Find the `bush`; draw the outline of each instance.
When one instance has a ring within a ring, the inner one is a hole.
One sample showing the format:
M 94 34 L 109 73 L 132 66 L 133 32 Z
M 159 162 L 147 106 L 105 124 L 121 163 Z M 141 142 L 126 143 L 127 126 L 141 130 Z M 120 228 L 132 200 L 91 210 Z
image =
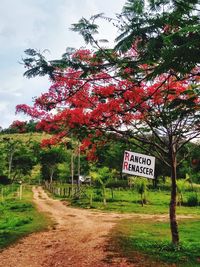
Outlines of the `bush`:
M 187 199 L 187 206 L 194 207 L 194 206 L 198 206 L 198 197 L 197 193 L 193 193 L 189 195 Z
M 140 193 L 141 200 L 139 202 L 141 203 L 142 207 L 143 205 L 148 203 L 146 196 L 147 190 L 148 190 L 147 181 L 144 177 L 144 179 L 142 178 L 138 178 L 140 179 L 135 179 L 134 183 L 134 187 L 138 193 L 139 195 Z
M 102 193 L 101 189 L 97 189 L 94 191 L 95 195 L 93 199 L 95 201 L 102 201 Z
M 124 180 L 115 180 L 113 179 L 109 181 L 106 186 L 108 188 L 123 188 L 125 189 L 129 187 L 128 184 L 128 179 Z
M 0 184 L 5 185 L 11 184 L 11 180 L 6 176 L 5 175 L 1 175 L 0 178 Z

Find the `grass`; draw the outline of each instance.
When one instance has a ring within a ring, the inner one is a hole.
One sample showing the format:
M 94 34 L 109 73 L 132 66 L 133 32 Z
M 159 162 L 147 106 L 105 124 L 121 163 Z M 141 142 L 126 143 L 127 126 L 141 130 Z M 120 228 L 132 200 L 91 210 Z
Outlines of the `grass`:
M 170 192 L 168 191 L 148 191 L 147 196 L 148 204 L 142 207 L 140 203 L 140 197 L 138 193 L 132 190 L 114 190 L 113 193 L 114 197 L 112 198 L 111 190 L 107 188 L 107 206 L 103 205 L 101 197 L 97 194 L 96 195 L 95 189 L 91 190 L 90 188 L 85 190 L 87 197 L 84 195 L 80 199 L 71 201 L 72 205 L 84 208 L 90 208 L 99 209 L 105 211 L 113 211 L 123 213 L 130 213 L 155 214 L 166 214 L 169 212 Z M 193 215 L 200 215 L 200 207 L 177 206 L 177 214 L 181 214 L 186 215 L 190 214 Z M 188 196 L 189 196 L 190 192 L 184 192 L 184 201 L 186 202 Z M 91 206 L 90 199 L 90 195 L 93 194 L 93 200 Z
M 0 202 L 0 248 L 4 248 L 24 236 L 34 232 L 39 231 L 46 229 L 50 222 L 45 216 L 37 211 L 35 207 L 31 202 L 32 198 L 32 193 L 29 186 L 24 191 L 22 200 L 20 200 L 16 193 L 12 191 L 5 197 L 3 201 Z
M 118 225 L 114 228 L 111 240 L 109 247 L 118 251 L 121 256 L 127 257 L 133 263 L 138 256 L 138 252 L 142 253 L 139 257 L 144 259 L 146 256 L 146 261 L 151 262 L 151 261 L 164 262 L 159 265 L 164 267 L 164 263 L 170 264 L 177 264 L 174 266 L 189 267 L 193 267 L 200 266 L 200 244 L 199 237 L 200 221 L 195 220 L 191 221 L 187 220 L 183 220 L 179 221 L 179 227 L 181 243 L 179 249 L 175 249 L 171 244 L 170 235 L 169 224 L 165 222 L 157 222 L 149 219 L 147 220 L 134 220 L 134 222 L 129 220 L 124 220 Z

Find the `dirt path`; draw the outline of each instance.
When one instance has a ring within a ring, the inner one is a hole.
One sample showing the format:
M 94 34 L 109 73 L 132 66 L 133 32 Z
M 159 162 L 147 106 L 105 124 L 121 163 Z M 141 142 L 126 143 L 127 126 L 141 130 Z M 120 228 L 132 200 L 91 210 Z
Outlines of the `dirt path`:
M 134 218 L 134 216 L 140 216 L 144 218 L 144 215 L 123 215 L 102 213 L 89 210 L 78 209 L 65 206 L 62 202 L 49 198 L 42 188 L 38 187 L 33 189 L 34 195 L 34 201 L 38 207 L 38 209 L 49 214 L 55 222 L 55 226 L 48 231 L 32 234 L 5 250 L 0 255 L 0 267 L 85 267 L 106 267 L 110 266 L 121 267 L 136 266 L 125 261 L 125 259 L 115 257 L 111 262 L 105 262 L 108 255 L 106 251 L 106 242 L 108 242 L 108 236 L 109 232 L 116 222 L 123 218 Z M 164 218 L 161 216 L 157 216 L 158 221 L 159 220 Z M 148 218 L 153 216 L 147 215 Z

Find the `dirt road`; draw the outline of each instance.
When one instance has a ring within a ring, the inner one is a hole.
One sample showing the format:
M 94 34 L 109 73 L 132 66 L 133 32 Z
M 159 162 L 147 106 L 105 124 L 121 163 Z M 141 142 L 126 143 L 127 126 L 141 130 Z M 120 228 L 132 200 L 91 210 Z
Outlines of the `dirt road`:
M 114 267 L 143 266 L 139 264 L 135 265 L 129 263 L 124 259 L 116 257 L 111 257 L 113 261 L 109 262 L 107 260 L 110 252 L 106 251 L 106 245 L 109 239 L 108 236 L 109 232 L 112 228 L 121 218 L 128 217 L 140 216 L 144 217 L 144 215 L 125 215 L 95 212 L 90 210 L 79 209 L 68 207 L 58 200 L 54 200 L 48 197 L 48 196 L 41 187 L 33 188 L 34 196 L 34 201 L 40 211 L 47 212 L 55 222 L 55 226 L 48 230 L 48 231 L 32 234 L 24 238 L 14 245 L 4 250 L 0 255 L 0 267 L 85 267 L 83 266 L 92 267 Z

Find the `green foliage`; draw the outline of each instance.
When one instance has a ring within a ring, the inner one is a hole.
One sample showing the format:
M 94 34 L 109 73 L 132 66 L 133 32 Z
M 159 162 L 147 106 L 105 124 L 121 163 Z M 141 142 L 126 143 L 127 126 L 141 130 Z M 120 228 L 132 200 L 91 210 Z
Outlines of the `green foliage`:
M 106 205 L 106 186 L 109 181 L 113 176 L 113 173 L 108 169 L 110 168 L 106 167 L 96 168 L 92 167 L 90 173 L 90 177 L 99 185 L 101 189 L 101 193 L 103 200 L 104 205 Z
M 58 147 L 54 147 L 50 149 L 45 149 L 40 152 L 40 162 L 42 167 L 41 168 L 42 178 L 45 180 L 50 180 L 52 183 L 52 181 L 56 176 L 58 172 L 58 164 L 65 161 L 65 156 L 63 148 Z
M 30 175 L 31 171 L 36 163 L 36 159 L 33 154 L 32 151 L 27 149 L 27 148 L 24 147 L 17 152 L 14 155 L 12 163 L 13 171 L 13 179 L 16 178 L 20 179 L 23 176 Z
M 141 178 L 141 179 L 139 178 L 135 180 L 134 185 L 134 186 L 138 193 L 142 195 L 143 194 L 147 191 L 147 182 L 146 180 Z
M 105 186 L 108 182 L 111 177 L 112 179 L 112 174 L 109 168 L 108 167 L 104 167 L 98 168 L 92 167 L 90 173 L 91 178 L 98 184 Z
M 98 33 L 98 25 L 95 24 L 90 22 L 90 21 L 84 18 L 81 18 L 78 23 L 74 24 L 72 24 L 72 30 L 76 32 L 79 32 L 83 37 L 87 45 L 88 43 L 92 44 L 94 42 L 93 35 Z M 93 16 L 92 20 L 94 23 L 94 19 L 95 19 Z M 99 16 L 101 15 L 100 13 Z M 97 16 L 96 17 L 97 19 Z
M 200 61 L 200 57 L 195 55 L 199 53 L 200 28 L 199 25 L 199 17 L 197 9 L 198 4 L 198 0 L 194 0 L 186 1 L 182 0 L 178 1 L 170 1 L 166 0 L 162 1 L 158 0 L 154 1 L 150 0 L 145 4 L 145 1 L 139 0 L 128 0 L 125 5 L 120 19 L 121 23 L 120 27 L 121 33 L 116 40 L 118 41 L 116 48 L 124 52 L 131 48 L 132 44 L 139 41 L 137 49 L 139 55 L 135 61 L 134 60 L 130 61 L 128 65 L 138 71 L 138 64 L 146 63 L 152 66 L 149 77 L 154 77 L 159 74 L 166 73 L 171 70 L 173 70 L 180 75 L 189 73 Z
M 148 185 L 146 184 L 148 184 L 147 179 L 143 178 L 138 178 L 134 177 L 136 178 L 132 179 L 132 184 L 133 188 L 137 191 L 138 194 L 140 194 L 141 200 L 141 204 L 142 206 L 147 203 L 147 201 L 146 194 L 148 189 Z
M 43 51 L 43 53 L 39 53 L 41 52 L 34 50 L 36 49 L 26 49 L 25 52 L 26 55 L 30 57 L 31 58 L 25 58 L 24 57 L 23 62 L 26 68 L 28 68 L 28 70 L 23 74 L 27 77 L 30 78 L 34 77 L 38 75 L 42 76 L 46 74 L 48 74 L 53 80 L 53 74 L 54 68 L 48 64 L 49 63 L 45 60 L 44 53 L 47 51 Z M 31 70 L 30 67 L 30 66 L 32 66 Z
M 179 179 L 181 180 L 177 180 L 176 185 L 177 183 L 177 189 L 178 199 L 178 203 L 180 206 L 183 202 L 183 194 L 188 186 L 189 186 L 188 181 L 187 183 L 188 178 L 186 177 L 187 178 L 183 180 Z
M 25 218 L 15 218 L 17 217 L 13 218 L 8 217 L 6 218 L 5 218 L 4 222 L 2 222 L 0 226 L 0 230 L 7 230 L 7 231 L 12 229 L 16 229 L 18 227 L 28 224 L 32 222 L 33 218 L 29 217 Z
M 121 171 L 121 167 L 123 159 L 124 150 L 126 149 L 127 145 L 125 142 L 118 140 L 110 140 L 112 141 L 107 141 L 105 145 L 102 147 L 98 147 L 97 150 L 98 161 L 97 165 L 101 167 L 105 166 L 111 169 L 116 169 L 118 172 L 119 174 Z
M 0 176 L 4 176 L 4 175 L 6 168 L 6 162 L 7 164 L 5 157 L 5 155 L 1 149 L 0 152 L 0 160 L 1 158 L 0 163 Z
M 112 179 L 110 180 L 109 180 L 106 186 L 108 188 L 122 188 L 127 189 L 128 187 L 128 180 L 126 179 Z
M 33 209 L 33 205 L 32 203 L 28 203 L 18 202 L 17 203 L 7 202 L 7 203 L 3 205 L 5 206 L 6 204 L 6 207 L 10 210 L 16 211 L 18 212 L 31 211 Z
M 37 164 L 38 156 L 40 148 L 38 140 L 39 142 L 43 135 L 35 133 L 33 134 L 1 134 L 0 137 L 1 156 L 2 170 L 2 175 L 7 176 L 13 181 L 16 179 L 25 180 L 28 176 L 30 177 L 33 167 Z
M 193 192 L 194 193 L 191 193 L 188 195 L 187 202 L 186 204 L 191 207 L 199 206 L 198 205 L 199 203 L 198 199 L 198 197 L 197 193 Z

